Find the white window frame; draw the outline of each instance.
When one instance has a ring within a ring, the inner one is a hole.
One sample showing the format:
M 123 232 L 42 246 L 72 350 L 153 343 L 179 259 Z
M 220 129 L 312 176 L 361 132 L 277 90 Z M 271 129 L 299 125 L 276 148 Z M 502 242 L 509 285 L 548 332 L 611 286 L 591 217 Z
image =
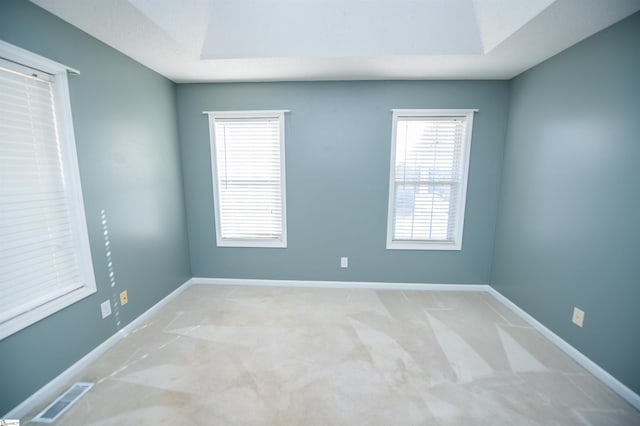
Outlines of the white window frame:
M 289 110 L 255 110 L 253 111 L 206 111 L 202 113 L 208 115 L 209 121 L 212 176 L 216 233 L 216 242 L 218 247 L 287 248 L 286 184 L 285 159 L 285 114 Z M 219 189 L 219 180 L 216 159 L 215 123 L 216 119 L 231 119 L 263 119 L 267 118 L 279 120 L 280 130 L 280 174 L 281 196 L 281 228 L 282 232 L 280 238 L 267 239 L 234 238 L 222 237 Z
M 394 109 L 392 121 L 392 137 L 390 163 L 390 168 L 386 248 L 398 250 L 433 250 L 456 251 L 462 250 L 462 246 L 468 174 L 474 115 L 478 110 L 474 109 Z M 430 118 L 435 117 L 466 118 L 466 129 L 464 146 L 461 151 L 463 155 L 460 186 L 458 195 L 456 215 L 457 219 L 456 228 L 454 233 L 455 237 L 453 242 L 447 242 L 431 240 L 393 240 L 394 228 L 395 207 L 396 141 L 398 120 L 405 117 L 421 117 Z
M 34 307 L 25 312 L 10 314 L 0 322 L 0 340 L 62 309 L 96 292 L 96 286 L 88 235 L 78 166 L 67 73 L 79 74 L 78 71 L 8 43 L 0 40 L 0 58 L 50 75 L 52 79 L 53 102 L 56 117 L 57 135 L 68 203 L 72 221 L 71 225 L 81 280 L 81 287 L 63 294 L 48 295 L 33 303 Z

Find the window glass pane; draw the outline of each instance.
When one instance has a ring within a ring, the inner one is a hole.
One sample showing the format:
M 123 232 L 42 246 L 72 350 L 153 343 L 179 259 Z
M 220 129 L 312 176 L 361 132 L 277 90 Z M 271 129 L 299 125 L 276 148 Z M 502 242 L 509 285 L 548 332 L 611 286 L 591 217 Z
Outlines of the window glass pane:
M 78 180 L 75 170 L 75 144 L 73 137 L 60 131 L 60 127 L 70 127 L 70 112 L 62 97 L 66 95 L 66 70 L 57 63 L 55 73 L 60 72 L 58 81 L 52 75 L 0 58 L 0 339 L 94 292 L 95 288 L 92 266 L 85 264 L 90 255 Z M 46 60 L 2 42 L 0 46 L 0 56 L 10 58 L 15 54 L 34 59 L 41 65 L 48 66 Z
M 215 157 L 215 187 L 217 234 L 218 245 L 234 244 L 241 245 L 243 241 L 249 246 L 272 242 L 284 244 L 284 202 L 282 146 L 283 142 L 282 127 L 283 114 L 276 116 L 262 116 L 258 113 L 238 113 L 236 117 L 231 113 L 224 113 L 224 117 L 214 116 L 213 120 L 214 136 L 213 141 Z
M 463 212 L 464 194 L 461 188 L 466 187 L 466 168 L 468 159 L 464 157 L 468 147 L 470 132 L 467 128 L 470 121 L 469 112 L 465 111 L 463 116 L 443 115 L 437 112 L 415 110 L 401 114 L 394 112 L 394 161 L 391 172 L 390 208 L 388 245 L 410 243 L 406 248 L 423 248 L 418 243 L 459 244 L 462 224 L 459 215 Z

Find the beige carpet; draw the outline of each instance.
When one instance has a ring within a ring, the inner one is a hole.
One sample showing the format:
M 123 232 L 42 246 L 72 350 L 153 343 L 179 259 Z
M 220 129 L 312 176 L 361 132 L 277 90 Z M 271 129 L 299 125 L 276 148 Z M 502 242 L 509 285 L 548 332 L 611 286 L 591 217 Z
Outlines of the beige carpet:
M 193 286 L 185 291 L 136 332 L 130 335 L 77 377 L 77 381 L 92 381 L 97 384 L 56 423 L 71 425 L 528 425 L 640 425 L 639 413 L 488 294 L 471 292 L 383 291 L 352 289 L 323 289 Z

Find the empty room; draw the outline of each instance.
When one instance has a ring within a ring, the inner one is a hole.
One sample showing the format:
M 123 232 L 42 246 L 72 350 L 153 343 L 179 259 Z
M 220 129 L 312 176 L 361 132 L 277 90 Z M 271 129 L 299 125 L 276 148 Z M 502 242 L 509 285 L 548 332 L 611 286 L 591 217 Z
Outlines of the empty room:
M 1 0 L 0 5 L 0 415 L 1 424 L 120 425 L 183 424 L 220 425 L 640 425 L 640 1 L 627 0 Z

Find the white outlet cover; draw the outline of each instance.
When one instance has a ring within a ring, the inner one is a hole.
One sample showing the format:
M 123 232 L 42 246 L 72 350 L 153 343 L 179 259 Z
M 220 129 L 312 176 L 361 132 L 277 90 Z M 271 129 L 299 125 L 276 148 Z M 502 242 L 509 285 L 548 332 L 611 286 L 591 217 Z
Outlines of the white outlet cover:
M 109 300 L 104 301 L 106 302 L 101 303 L 100 307 L 101 307 L 102 318 L 104 319 L 105 318 L 112 314 L 111 307 L 111 305 Z
M 575 306 L 573 312 L 572 321 L 573 323 L 580 327 L 583 327 L 584 319 L 585 312 L 582 310 L 576 307 Z
M 341 264 L 340 262 L 341 268 L 348 268 L 348 257 L 341 257 Z

